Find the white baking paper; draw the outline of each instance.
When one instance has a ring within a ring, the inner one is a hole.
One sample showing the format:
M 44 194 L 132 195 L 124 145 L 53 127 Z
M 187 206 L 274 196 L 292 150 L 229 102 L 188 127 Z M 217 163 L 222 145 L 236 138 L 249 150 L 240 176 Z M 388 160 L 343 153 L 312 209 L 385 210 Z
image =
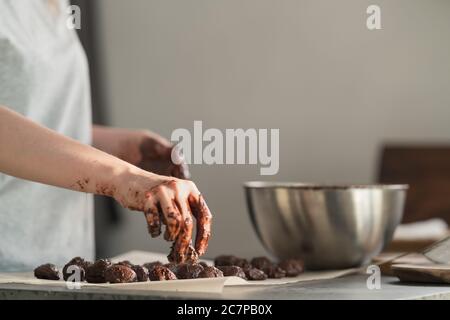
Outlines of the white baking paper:
M 84 282 L 80 283 L 67 282 L 63 281 L 36 279 L 31 271 L 26 273 L 0 273 L 0 284 L 22 284 L 45 287 L 53 286 L 60 287 L 66 287 L 71 290 L 75 286 L 79 286 L 80 289 L 93 287 L 96 288 L 107 288 L 109 293 L 113 290 L 160 291 L 175 292 L 196 292 L 219 293 L 223 291 L 224 284 L 227 278 L 192 279 L 167 281 L 156 281 L 140 282 L 124 284 L 93 284 Z

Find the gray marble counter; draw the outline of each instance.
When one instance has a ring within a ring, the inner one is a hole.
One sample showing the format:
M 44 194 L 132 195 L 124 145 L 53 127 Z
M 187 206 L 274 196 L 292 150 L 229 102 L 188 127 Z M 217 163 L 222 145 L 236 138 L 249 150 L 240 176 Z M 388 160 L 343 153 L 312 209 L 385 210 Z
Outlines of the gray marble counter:
M 37 288 L 29 285 L 5 284 L 0 284 L 0 299 L 254 299 L 258 300 L 275 299 L 297 299 L 301 300 L 322 299 L 326 300 L 345 299 L 450 299 L 450 285 L 407 284 L 399 282 L 397 278 L 389 277 L 382 277 L 381 288 L 370 290 L 366 286 L 367 275 L 352 275 L 337 279 L 314 281 L 292 284 L 273 286 L 251 286 L 225 287 L 223 293 L 219 294 L 202 293 L 150 292 L 108 290 L 97 288 L 85 288 L 77 290 L 71 290 L 64 287 L 45 287 Z

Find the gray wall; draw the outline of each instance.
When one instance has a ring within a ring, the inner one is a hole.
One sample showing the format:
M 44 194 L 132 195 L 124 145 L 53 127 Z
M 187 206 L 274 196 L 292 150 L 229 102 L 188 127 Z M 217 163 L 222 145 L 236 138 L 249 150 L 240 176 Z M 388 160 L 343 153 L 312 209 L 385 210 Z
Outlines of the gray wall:
M 442 0 L 353 1 L 281 0 L 132 0 L 99 0 L 103 80 L 107 90 L 112 124 L 123 127 L 151 129 L 169 137 L 174 128 L 192 128 L 194 120 L 203 120 L 206 127 L 227 128 L 280 128 L 280 173 L 270 180 L 330 182 L 371 182 L 374 178 L 378 151 L 382 143 L 388 141 L 448 141 L 450 136 L 450 1 Z M 192 173 L 215 215 L 214 235 L 208 252 L 210 256 L 227 252 L 250 255 L 264 252 L 253 232 L 247 214 L 241 186 L 243 181 L 261 179 L 258 168 L 253 166 L 192 166 Z M 125 223 L 101 235 L 109 244 L 111 254 L 131 249 L 168 251 L 168 245 L 162 241 L 149 239 L 142 214 L 130 212 L 125 215 Z M 368 31 L 365 25 L 367 5 L 380 4 L 382 11 L 382 31 Z

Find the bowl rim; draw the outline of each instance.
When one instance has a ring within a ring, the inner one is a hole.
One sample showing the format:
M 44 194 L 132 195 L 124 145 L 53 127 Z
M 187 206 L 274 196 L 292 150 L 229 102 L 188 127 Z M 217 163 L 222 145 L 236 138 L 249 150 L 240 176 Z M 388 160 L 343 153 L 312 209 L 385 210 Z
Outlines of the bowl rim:
M 251 189 L 268 189 L 287 188 L 291 189 L 312 190 L 341 190 L 364 189 L 371 189 L 394 190 L 405 190 L 409 189 L 409 184 L 339 184 L 315 183 L 293 182 L 282 182 L 260 181 L 248 181 L 243 184 L 244 188 Z

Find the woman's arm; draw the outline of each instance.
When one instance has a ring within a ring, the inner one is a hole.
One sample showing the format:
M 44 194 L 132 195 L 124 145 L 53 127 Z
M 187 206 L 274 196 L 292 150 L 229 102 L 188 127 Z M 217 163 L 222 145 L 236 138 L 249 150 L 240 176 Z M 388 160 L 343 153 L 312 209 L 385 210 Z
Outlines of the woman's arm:
M 97 149 L 80 143 L 70 138 L 61 135 L 51 130 L 41 126 L 22 116 L 4 107 L 0 107 L 0 171 L 10 175 L 25 179 L 74 190 L 100 194 L 102 190 L 96 187 L 111 184 L 114 178 L 132 169 L 131 165 Z
M 171 256 L 172 261 L 181 262 L 188 258 L 188 254 L 192 254 L 190 247 L 193 225 L 192 215 L 197 219 L 197 234 L 195 248 L 200 255 L 205 252 L 210 234 L 211 214 L 194 183 L 185 180 L 157 175 L 143 170 L 125 161 L 90 146 L 78 142 L 37 124 L 17 113 L 0 106 L 0 172 L 20 178 L 73 190 L 109 196 L 115 198 L 122 206 L 145 213 L 150 233 L 154 237 L 161 233 L 161 223 L 166 225 L 164 239 L 175 242 Z

